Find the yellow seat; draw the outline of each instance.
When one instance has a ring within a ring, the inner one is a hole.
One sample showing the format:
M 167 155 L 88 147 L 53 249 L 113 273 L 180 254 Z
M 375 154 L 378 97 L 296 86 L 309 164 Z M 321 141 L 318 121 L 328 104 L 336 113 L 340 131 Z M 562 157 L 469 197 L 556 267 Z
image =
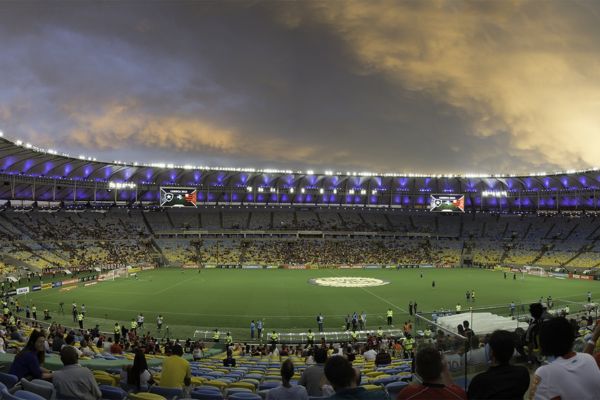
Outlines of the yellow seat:
M 213 386 L 218 388 L 222 391 L 223 389 L 227 387 L 227 383 L 222 381 L 216 380 L 212 380 L 204 383 L 204 385 L 209 386 Z
M 384 389 L 379 385 L 370 384 L 362 385 L 362 387 L 366 389 L 368 391 L 375 391 Z
M 113 377 L 109 375 L 95 374 L 93 375 L 98 383 L 99 384 L 103 384 L 113 386 L 117 386 L 116 381 Z
M 229 384 L 228 388 L 242 388 L 247 389 L 253 392 L 255 391 L 255 387 L 253 383 L 238 381 L 240 382 L 237 382 Z
M 128 399 L 137 400 L 167 400 L 166 398 L 160 395 L 152 393 L 145 392 L 142 392 L 138 393 L 131 393 L 128 395 Z
M 194 377 L 191 377 L 191 384 L 197 386 L 202 385 L 206 382 L 206 378 L 196 376 L 192 376 Z
M 382 373 L 384 372 L 377 371 L 373 371 L 371 372 L 367 372 L 365 375 L 370 378 L 377 377 L 384 374 Z

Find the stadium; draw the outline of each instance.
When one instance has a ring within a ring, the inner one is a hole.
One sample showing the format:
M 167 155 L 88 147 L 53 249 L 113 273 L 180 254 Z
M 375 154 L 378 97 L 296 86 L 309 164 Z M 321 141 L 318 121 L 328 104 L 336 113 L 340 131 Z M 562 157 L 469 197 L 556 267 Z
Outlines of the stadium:
M 31 4 L 9 4 L 0 16 L 0 40 L 6 54 L 0 62 L 0 278 L 2 301 L 0 332 L 0 399 L 292 400 L 341 399 L 598 399 L 600 395 L 600 170 L 597 166 L 597 72 L 588 70 L 600 52 L 581 38 L 594 37 L 596 6 L 548 3 L 394 2 L 229 2 L 69 3 L 57 2 L 30 11 Z M 454 172 L 472 169 L 494 173 Z

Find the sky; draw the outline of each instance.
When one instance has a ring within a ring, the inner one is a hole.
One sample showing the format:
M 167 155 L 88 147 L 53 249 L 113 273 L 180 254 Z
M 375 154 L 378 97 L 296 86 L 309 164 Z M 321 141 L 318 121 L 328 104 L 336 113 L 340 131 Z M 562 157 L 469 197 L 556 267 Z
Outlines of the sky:
M 592 168 L 600 163 L 600 1 L 456 1 L 333 1 L 273 2 L 251 1 L 137 1 L 0 1 L 0 128 L 5 136 L 76 155 L 83 154 L 105 160 L 324 171 L 357 171 L 435 173 L 522 173 Z

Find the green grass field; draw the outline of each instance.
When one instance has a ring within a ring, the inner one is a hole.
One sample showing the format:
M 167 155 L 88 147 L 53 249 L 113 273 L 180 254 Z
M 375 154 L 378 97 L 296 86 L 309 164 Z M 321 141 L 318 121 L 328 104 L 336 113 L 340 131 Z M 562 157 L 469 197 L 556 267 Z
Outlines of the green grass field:
M 74 326 L 70 314 L 71 303 L 85 304 L 87 309 L 86 327 L 98 323 L 103 330 L 110 331 L 115 321 L 128 324 L 141 311 L 146 318 L 146 325 L 152 333 L 156 333 L 155 319 L 159 313 L 163 315 L 172 335 L 183 338 L 191 336 L 196 329 L 232 329 L 237 340 L 249 335 L 248 327 L 252 319 L 263 318 L 266 330 L 272 329 L 293 331 L 316 327 L 316 315 L 320 312 L 325 316 L 325 330 L 339 330 L 347 313 L 366 311 L 367 315 L 367 326 L 385 325 L 385 312 L 390 307 L 394 310 L 397 326 L 405 320 L 409 301 L 417 301 L 422 312 L 443 308 L 453 310 L 458 301 L 464 309 L 497 306 L 499 312 L 507 313 L 509 302 L 528 303 L 550 294 L 558 305 L 561 301 L 581 303 L 585 300 L 587 291 L 600 295 L 600 282 L 533 277 L 512 279 L 512 274 L 505 280 L 502 273 L 475 269 L 334 270 L 204 270 L 200 273 L 196 270 L 162 269 L 138 273 L 139 279 L 123 278 L 86 287 L 82 285 L 71 290 L 52 289 L 19 297 L 22 304 L 34 304 L 40 309 L 49 308 L 55 321 Z M 343 276 L 368 277 L 390 281 L 387 285 L 368 288 L 338 288 L 317 286 L 309 283 L 310 278 Z M 466 304 L 465 290 L 476 290 L 476 302 Z M 62 300 L 65 304 L 65 316 L 56 313 Z M 432 288 L 433 279 L 437 287 Z

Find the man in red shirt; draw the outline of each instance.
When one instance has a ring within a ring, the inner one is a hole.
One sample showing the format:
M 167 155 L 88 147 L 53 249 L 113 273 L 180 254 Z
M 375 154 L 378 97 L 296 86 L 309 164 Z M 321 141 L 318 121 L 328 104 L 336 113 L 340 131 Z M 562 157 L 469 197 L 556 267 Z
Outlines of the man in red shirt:
M 442 358 L 441 354 L 434 348 L 430 347 L 426 347 L 419 350 L 416 356 L 416 371 L 422 380 L 423 384 L 410 384 L 398 393 L 397 400 L 466 400 L 467 396 L 465 391 L 457 385 L 453 384 L 450 375 L 447 364 Z

